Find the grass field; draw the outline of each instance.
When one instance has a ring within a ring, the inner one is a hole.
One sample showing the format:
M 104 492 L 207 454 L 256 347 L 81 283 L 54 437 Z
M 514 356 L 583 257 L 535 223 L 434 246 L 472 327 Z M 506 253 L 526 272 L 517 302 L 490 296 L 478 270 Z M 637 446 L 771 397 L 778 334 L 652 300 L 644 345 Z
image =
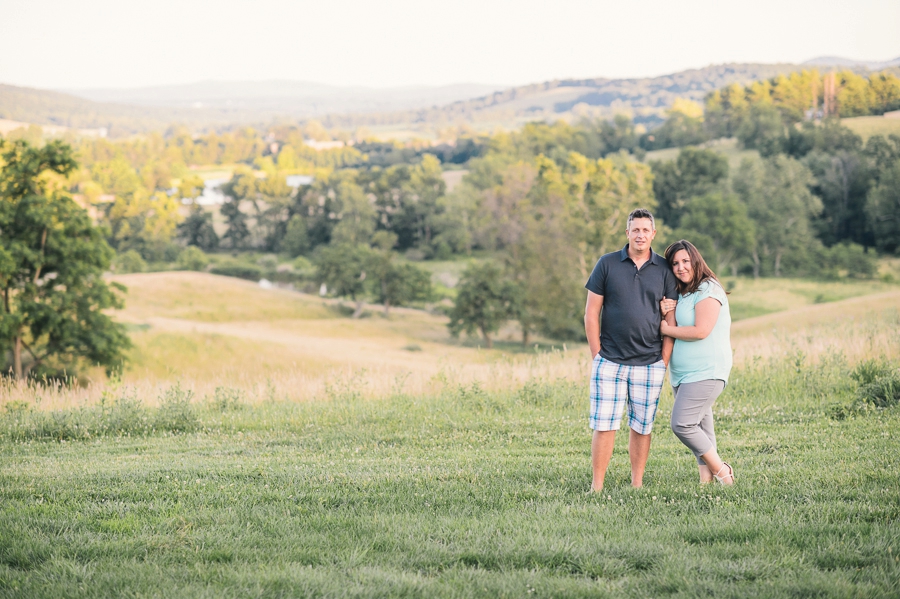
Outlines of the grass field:
M 582 345 L 523 351 L 506 341 L 490 352 L 449 338 L 442 318 L 414 310 L 350 321 L 333 302 L 197 273 L 161 273 L 120 277 L 132 291 L 122 318 L 133 328 L 137 353 L 122 383 L 72 389 L 0 387 L 0 597 L 388 597 L 699 597 L 896 597 L 900 592 L 900 407 L 866 403 L 853 373 L 865 359 L 900 365 L 900 289 L 890 285 L 737 280 L 730 301 L 764 307 L 768 313 L 733 324 L 736 369 L 716 409 L 720 453 L 736 467 L 736 487 L 699 486 L 692 457 L 666 428 L 672 405 L 671 389 L 663 392 L 644 489 L 629 488 L 625 434 L 619 436 L 604 494 L 589 496 L 589 438 L 585 410 L 587 353 Z
M 882 135 L 886 137 L 892 134 L 896 135 L 900 135 L 900 119 L 896 118 L 885 118 L 882 116 L 867 116 L 863 117 L 858 117 L 841 119 L 841 124 L 849 128 L 862 137 L 864 142 L 870 137 L 876 135 Z
M 733 172 L 738 168 L 743 160 L 747 158 L 758 157 L 759 153 L 755 150 L 745 150 L 741 148 L 736 138 L 722 138 L 703 143 L 699 147 L 712 150 L 725 156 L 728 160 L 730 170 Z M 682 148 L 667 148 L 669 149 L 657 150 L 647 152 L 644 162 L 649 162 L 650 160 L 671 161 L 676 159 Z

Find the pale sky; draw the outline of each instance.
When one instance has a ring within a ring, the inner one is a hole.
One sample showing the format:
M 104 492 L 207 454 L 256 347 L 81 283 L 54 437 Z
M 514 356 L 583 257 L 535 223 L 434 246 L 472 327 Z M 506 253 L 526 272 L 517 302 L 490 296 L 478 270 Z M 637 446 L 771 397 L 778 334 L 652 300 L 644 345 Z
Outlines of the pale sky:
M 759 0 L 741 3 L 705 0 L 601 1 L 462 0 L 435 2 L 428 0 L 323 0 L 316 2 L 280 0 L 152 0 L 0 0 L 0 83 L 43 88 L 137 87 L 214 80 L 262 80 L 281 79 L 376 87 L 449 84 L 462 82 L 517 85 L 561 78 L 653 76 L 725 62 L 800 62 L 823 54 L 863 60 L 887 60 L 900 56 L 900 0 Z

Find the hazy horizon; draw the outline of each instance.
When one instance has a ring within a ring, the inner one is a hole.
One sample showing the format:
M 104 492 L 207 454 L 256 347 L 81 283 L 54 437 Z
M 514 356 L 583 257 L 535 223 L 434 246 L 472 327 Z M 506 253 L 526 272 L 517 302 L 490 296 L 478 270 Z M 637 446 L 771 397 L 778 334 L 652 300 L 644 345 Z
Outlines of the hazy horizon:
M 375 88 L 438 87 L 469 82 L 485 85 L 513 86 L 562 78 L 634 78 L 651 77 L 722 63 L 799 63 L 818 56 L 837 56 L 863 60 L 890 60 L 900 55 L 900 2 L 884 0 L 823 3 L 806 0 L 788 3 L 766 0 L 755 3 L 752 9 L 704 0 L 690 0 L 677 4 L 651 0 L 636 8 L 633 4 L 579 0 L 560 0 L 550 11 L 544 3 L 531 1 L 486 3 L 467 0 L 444 6 L 403 0 L 380 3 L 344 0 L 327 3 L 299 3 L 282 0 L 259 6 L 246 0 L 224 0 L 214 6 L 190 0 L 159 0 L 151 5 L 92 0 L 76 3 L 54 0 L 34 3 L 0 0 L 0 81 L 13 85 L 51 89 L 125 89 L 182 85 L 205 81 L 303 81 L 334 86 Z

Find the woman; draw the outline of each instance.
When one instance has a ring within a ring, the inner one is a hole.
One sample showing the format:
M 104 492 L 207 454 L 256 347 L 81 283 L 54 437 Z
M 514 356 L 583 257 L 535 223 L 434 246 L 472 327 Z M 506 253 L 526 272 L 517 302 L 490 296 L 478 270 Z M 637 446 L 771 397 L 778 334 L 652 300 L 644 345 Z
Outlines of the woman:
M 732 366 L 732 352 L 730 344 L 730 329 L 731 321 L 727 297 L 725 291 L 696 248 L 689 241 L 681 240 L 669 246 L 664 255 L 673 270 L 679 295 L 678 301 L 665 299 L 660 303 L 663 316 L 674 308 L 677 326 L 670 326 L 663 319 L 660 333 L 676 339 L 670 363 L 670 381 L 674 389 L 675 399 L 671 420 L 672 431 L 697 457 L 701 482 L 711 482 L 714 478 L 723 484 L 732 485 L 735 479 L 732 467 L 721 459 L 717 452 L 713 422 L 712 405 L 724 389 Z

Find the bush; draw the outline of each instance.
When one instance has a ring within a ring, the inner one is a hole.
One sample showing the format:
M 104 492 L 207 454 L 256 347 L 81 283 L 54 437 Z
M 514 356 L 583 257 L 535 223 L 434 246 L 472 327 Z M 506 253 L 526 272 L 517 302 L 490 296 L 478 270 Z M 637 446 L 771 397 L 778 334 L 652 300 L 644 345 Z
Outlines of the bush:
M 220 275 L 240 278 L 256 282 L 262 278 L 262 271 L 259 267 L 254 265 L 234 264 L 220 264 L 212 268 L 210 272 Z
M 819 273 L 826 278 L 836 279 L 842 276 L 853 278 L 873 278 L 877 272 L 877 258 L 874 252 L 867 252 L 861 245 L 848 242 L 843 242 L 828 248 L 822 248 L 818 251 Z
M 900 403 L 900 370 L 881 360 L 868 360 L 859 364 L 850 375 L 858 382 L 857 396 L 860 401 L 882 408 L 894 406 Z
M 161 402 L 154 419 L 154 427 L 158 430 L 177 432 L 187 432 L 195 430 L 199 427 L 199 420 L 192 405 L 193 391 L 181 389 L 180 383 L 166 389 L 161 398 Z
M 209 265 L 209 258 L 201 249 L 195 246 L 188 246 L 178 255 L 177 266 L 179 270 L 202 271 Z
M 261 257 L 257 260 L 257 264 L 263 269 L 267 271 L 273 271 L 277 269 L 278 265 L 278 258 L 274 255 L 269 254 Z
M 228 387 L 217 387 L 214 392 L 211 404 L 222 413 L 226 412 L 238 410 L 244 407 L 245 394 L 241 389 Z
M 0 414 L 0 438 L 24 439 L 83 440 L 104 436 L 144 436 L 159 432 L 187 432 L 199 429 L 200 422 L 192 401 L 193 393 L 176 385 L 163 392 L 159 409 L 147 408 L 137 397 L 134 391 L 126 391 L 109 403 L 110 396 L 105 393 L 100 405 L 48 412 L 32 410 L 28 404 L 20 401 L 10 402 Z
M 314 279 L 316 270 L 314 265 L 305 257 L 300 256 L 294 259 L 292 266 L 294 270 L 301 278 L 310 280 Z
M 132 249 L 118 255 L 115 260 L 113 266 L 113 270 L 118 274 L 139 273 L 147 271 L 147 264 L 138 251 Z

